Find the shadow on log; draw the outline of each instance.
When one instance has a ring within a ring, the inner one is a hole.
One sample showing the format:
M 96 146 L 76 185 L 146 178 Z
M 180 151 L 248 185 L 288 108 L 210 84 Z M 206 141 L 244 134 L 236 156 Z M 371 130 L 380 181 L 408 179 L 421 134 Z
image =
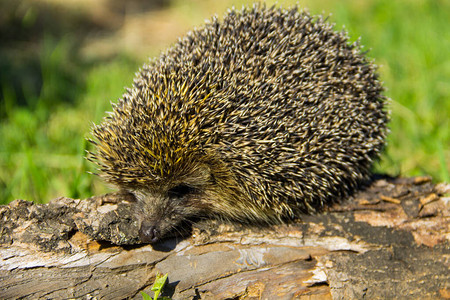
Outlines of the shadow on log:
M 72 298 L 95 299 L 141 299 L 140 290 L 152 295 L 150 289 L 158 272 L 170 274 L 164 293 L 174 299 L 366 299 L 402 298 L 407 299 L 450 298 L 450 184 L 443 183 L 434 185 L 428 177 L 407 178 L 379 178 L 363 191 L 317 215 L 305 215 L 301 222 L 264 228 L 243 227 L 211 220 L 195 224 L 188 238 L 173 237 L 152 245 L 139 245 L 138 226 L 130 208 L 133 204 L 123 200 L 123 194 L 112 194 L 81 200 L 58 198 L 43 206 L 19 199 L 0 209 L 0 299 L 51 299 Z

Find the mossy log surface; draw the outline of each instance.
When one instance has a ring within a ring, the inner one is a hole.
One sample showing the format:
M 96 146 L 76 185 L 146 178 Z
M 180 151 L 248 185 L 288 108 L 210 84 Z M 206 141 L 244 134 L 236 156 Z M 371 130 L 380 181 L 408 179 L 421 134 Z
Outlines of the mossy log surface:
M 141 299 L 140 290 L 153 295 L 150 289 L 158 272 L 170 274 L 164 293 L 174 299 L 390 299 L 450 299 L 450 184 L 442 183 L 434 185 L 428 177 L 404 178 L 383 178 L 379 177 L 364 190 L 316 215 L 304 216 L 300 222 L 263 228 L 246 227 L 210 221 L 195 224 L 190 236 L 169 238 L 153 245 L 139 245 L 137 222 L 133 216 L 132 202 L 123 201 L 123 194 L 111 194 L 80 200 L 65 198 L 58 198 L 43 206 L 19 199 L 0 209 L 0 299 L 56 299 L 71 298 L 94 299 Z

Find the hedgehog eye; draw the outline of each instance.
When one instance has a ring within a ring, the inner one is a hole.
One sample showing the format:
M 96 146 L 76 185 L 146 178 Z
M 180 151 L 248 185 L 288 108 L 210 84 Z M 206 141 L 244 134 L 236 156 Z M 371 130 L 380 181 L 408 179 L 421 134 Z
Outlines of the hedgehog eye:
M 180 184 L 170 189 L 169 188 L 168 195 L 170 198 L 182 198 L 189 194 L 193 193 L 195 190 L 195 188 L 185 184 Z

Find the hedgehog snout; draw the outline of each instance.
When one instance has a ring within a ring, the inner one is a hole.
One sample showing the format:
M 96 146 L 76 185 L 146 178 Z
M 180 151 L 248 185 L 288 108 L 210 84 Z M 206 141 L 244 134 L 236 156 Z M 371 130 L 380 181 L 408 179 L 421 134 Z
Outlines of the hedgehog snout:
M 171 204 L 169 199 L 160 193 L 140 189 L 132 192 L 136 199 L 135 211 L 137 218 L 140 223 L 139 232 L 139 238 L 144 243 L 153 243 L 158 241 L 162 235 L 166 234 L 171 226 L 169 220 L 171 216 Z
M 156 227 L 156 226 L 148 222 L 143 222 L 139 230 L 139 236 L 140 240 L 144 243 L 153 243 L 157 242 L 160 238 L 161 237 L 160 232 Z

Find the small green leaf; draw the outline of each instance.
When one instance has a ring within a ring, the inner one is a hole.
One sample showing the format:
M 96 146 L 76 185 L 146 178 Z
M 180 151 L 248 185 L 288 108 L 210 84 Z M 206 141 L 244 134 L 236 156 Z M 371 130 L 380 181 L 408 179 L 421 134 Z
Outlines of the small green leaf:
M 153 300 L 149 295 L 144 292 L 141 292 L 141 294 L 143 298 L 143 300 Z
M 156 276 L 156 278 L 155 282 L 152 287 L 151 290 L 154 291 L 154 300 L 157 300 L 160 293 L 161 293 L 164 286 L 166 282 L 168 275 L 169 274 L 162 275 L 158 273 Z

